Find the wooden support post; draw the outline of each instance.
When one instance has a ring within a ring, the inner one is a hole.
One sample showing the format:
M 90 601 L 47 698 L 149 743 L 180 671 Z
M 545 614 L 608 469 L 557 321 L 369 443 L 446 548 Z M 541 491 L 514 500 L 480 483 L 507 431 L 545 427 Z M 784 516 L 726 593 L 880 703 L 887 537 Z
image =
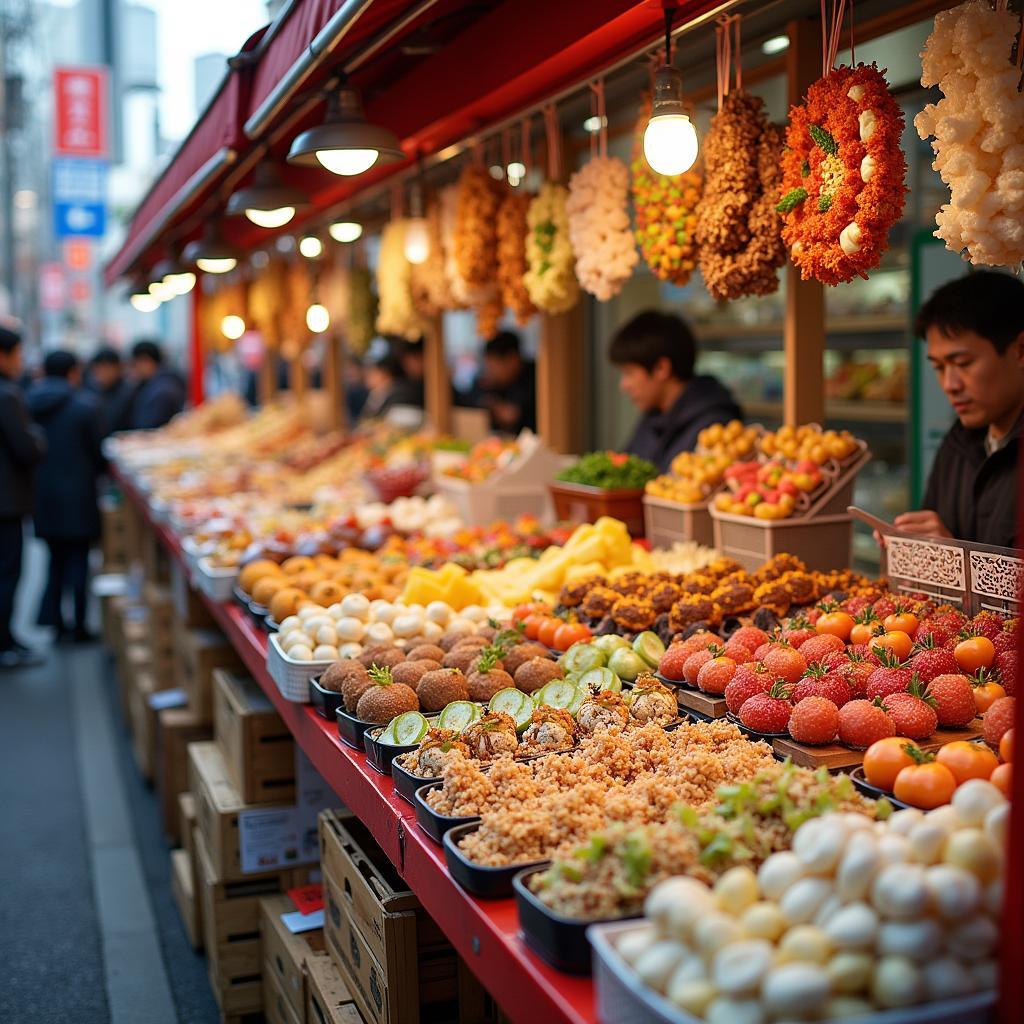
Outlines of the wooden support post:
M 332 429 L 342 431 L 347 427 L 345 395 L 344 366 L 345 357 L 343 344 L 336 333 L 332 332 L 325 339 L 324 359 L 322 373 L 322 383 L 329 405 L 329 421 Z
M 288 376 L 290 390 L 296 402 L 300 403 L 304 400 L 308 387 L 308 375 L 304 357 L 304 349 L 300 344 L 294 347 L 294 353 L 288 360 Z
M 424 385 L 425 419 L 439 434 L 451 433 L 452 388 L 445 355 L 442 319 L 439 315 L 429 319 L 423 338 L 424 352 Z
M 785 374 L 783 422 L 793 425 L 810 422 L 822 422 L 824 418 L 824 374 L 825 320 L 823 287 L 820 282 L 801 280 L 799 271 L 791 262 L 786 265 L 786 299 L 784 333 Z M 804 19 L 790 22 L 787 27 L 790 44 L 786 54 L 789 105 L 800 102 L 808 86 L 821 76 L 821 47 L 820 26 L 816 21 Z
M 537 423 L 539 436 L 555 451 L 562 453 L 579 453 L 584 439 L 584 374 L 583 299 L 568 313 L 556 316 L 541 314 L 540 344 L 537 361 Z
M 265 406 L 275 401 L 277 394 L 277 351 L 269 346 L 264 336 L 265 349 L 259 371 L 258 394 L 260 405 Z

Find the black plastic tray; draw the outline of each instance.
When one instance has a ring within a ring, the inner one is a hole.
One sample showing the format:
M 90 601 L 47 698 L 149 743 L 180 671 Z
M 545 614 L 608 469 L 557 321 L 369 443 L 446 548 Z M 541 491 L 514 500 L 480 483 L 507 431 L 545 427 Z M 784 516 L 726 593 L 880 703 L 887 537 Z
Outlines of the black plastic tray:
M 458 845 L 462 838 L 476 831 L 480 826 L 479 820 L 468 824 L 450 828 L 443 836 L 446 863 L 450 874 L 461 887 L 474 896 L 491 899 L 508 898 L 513 895 L 512 882 L 515 875 L 523 869 L 539 868 L 551 863 L 546 860 L 499 867 L 484 866 L 475 863 L 461 854 Z
M 771 733 L 761 732 L 750 728 L 746 726 L 740 721 L 739 717 L 731 712 L 727 712 L 726 719 L 736 726 L 741 732 L 750 737 L 757 740 L 763 740 L 769 742 L 774 739 L 789 738 L 790 736 L 789 731 Z
M 310 704 L 315 708 L 319 716 L 328 721 L 335 720 L 337 709 L 343 706 L 343 696 L 340 692 L 324 689 L 319 684 L 320 675 L 309 678 L 309 686 Z
M 263 620 L 263 627 L 268 633 L 278 632 L 281 625 L 268 614 Z
M 426 802 L 425 798 L 428 790 L 440 788 L 443 783 L 437 783 L 417 789 L 414 794 L 413 802 L 416 812 L 417 823 L 433 840 L 439 844 L 443 843 L 443 837 L 448 830 L 458 826 L 472 823 L 478 824 L 480 820 L 479 815 L 451 817 L 436 813 Z
M 409 804 L 416 806 L 414 796 L 415 792 L 422 787 L 441 783 L 441 778 L 427 778 L 414 775 L 401 765 L 393 762 L 391 773 L 396 793 Z
M 363 737 L 367 729 L 375 727 L 376 723 L 365 722 L 356 718 L 344 710 L 344 705 L 342 704 L 336 708 L 335 714 L 339 736 L 346 745 L 361 752 L 365 752 Z
M 362 738 L 369 765 L 382 774 L 391 775 L 393 770 L 393 759 L 398 755 L 416 750 L 420 744 L 402 745 L 387 745 L 379 743 L 373 734 L 378 733 L 385 727 L 375 726 L 365 730 Z
M 685 680 L 674 680 L 667 677 L 656 671 L 650 673 L 660 682 L 671 689 L 678 690 L 684 690 L 694 692 L 702 692 L 698 687 L 689 683 Z
M 591 947 L 586 936 L 587 927 L 595 923 L 604 923 L 607 919 L 583 921 L 558 915 L 529 889 L 528 881 L 544 868 L 540 866 L 523 868 L 513 877 L 512 886 L 517 905 L 521 929 L 527 945 L 547 963 L 563 972 L 576 975 L 589 976 L 592 971 Z
M 848 773 L 856 789 L 865 795 L 875 799 L 886 798 L 896 809 L 904 809 L 913 806 L 897 799 L 892 793 L 870 783 L 866 779 L 863 765 L 859 765 Z

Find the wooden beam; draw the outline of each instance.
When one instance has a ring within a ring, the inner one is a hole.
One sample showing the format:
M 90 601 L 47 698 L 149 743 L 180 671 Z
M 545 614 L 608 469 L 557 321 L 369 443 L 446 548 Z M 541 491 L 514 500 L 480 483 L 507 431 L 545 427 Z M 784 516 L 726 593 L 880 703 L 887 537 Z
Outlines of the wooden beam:
M 322 371 L 322 387 L 327 397 L 330 427 L 334 430 L 343 431 L 347 424 L 343 371 L 344 367 L 344 355 L 342 343 L 337 334 L 331 331 L 325 339 L 324 357 Z
M 428 320 L 422 344 L 424 345 L 424 385 L 425 421 L 441 434 L 451 433 L 452 388 L 445 353 L 442 317 L 438 315 Z
M 823 362 L 825 342 L 824 294 L 821 282 L 802 280 L 798 269 L 791 262 L 786 265 L 786 298 L 784 332 L 784 356 L 785 360 L 783 418 L 786 424 L 821 422 L 824 417 L 824 369 Z M 787 30 L 790 42 L 786 61 L 789 105 L 799 103 L 810 85 L 821 76 L 820 26 L 816 21 L 804 19 L 788 23 Z
M 584 407 L 584 312 L 582 299 L 569 313 L 555 316 L 540 313 L 540 340 L 536 368 L 537 403 L 537 425 L 539 435 L 554 451 L 567 454 L 580 452 L 583 444 L 585 420 Z

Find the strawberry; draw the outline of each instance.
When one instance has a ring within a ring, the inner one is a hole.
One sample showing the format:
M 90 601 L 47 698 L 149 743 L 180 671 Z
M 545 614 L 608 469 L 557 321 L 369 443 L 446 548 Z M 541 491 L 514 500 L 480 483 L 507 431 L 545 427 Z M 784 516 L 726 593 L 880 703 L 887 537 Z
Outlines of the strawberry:
M 673 643 L 666 650 L 659 661 L 658 668 L 658 673 L 670 680 L 679 681 L 685 679 L 684 666 L 691 652 L 685 649 L 685 643 Z
M 1014 725 L 1015 707 L 1015 697 L 1007 697 L 1000 698 L 993 702 L 983 717 L 982 731 L 985 742 L 994 749 L 998 749 L 1000 741 L 1004 733 Z
M 786 731 L 792 709 L 788 696 L 789 690 L 782 682 L 775 682 L 767 692 L 757 693 L 747 698 L 740 709 L 739 718 L 743 725 L 757 732 L 766 733 L 780 733 Z
M 849 702 L 839 710 L 838 734 L 841 742 L 856 749 L 865 749 L 878 740 L 895 735 L 895 725 L 883 709 L 867 700 L 858 699 Z
M 997 654 L 994 665 L 998 679 L 1008 696 L 1014 696 L 1016 687 L 1018 653 L 1016 649 L 1010 649 Z
M 876 664 L 864 656 L 850 650 L 847 654 L 847 664 L 841 667 L 840 672 L 850 687 L 854 697 L 862 697 L 866 695 L 867 680 L 876 668 Z
M 885 595 L 874 602 L 872 609 L 874 614 L 878 619 L 883 620 L 888 616 L 894 613 L 897 607 L 897 599 L 892 595 Z
M 749 648 L 745 645 L 731 638 L 724 646 L 723 650 L 725 656 L 730 658 L 737 664 L 745 663 L 753 660 L 753 655 Z
M 946 727 L 961 727 L 971 723 L 977 712 L 970 680 L 959 672 L 943 674 L 935 677 L 928 683 L 927 692 L 934 700 L 939 725 Z
M 871 603 L 868 597 L 862 596 L 854 596 L 846 599 L 841 605 L 842 609 L 855 618 L 869 608 Z
M 929 682 L 937 676 L 945 674 L 955 674 L 959 672 L 958 666 L 951 650 L 940 646 L 936 645 L 933 638 L 929 637 L 916 645 L 908 664 L 912 671 L 916 673 L 925 683 Z
M 736 630 L 730 638 L 730 643 L 738 643 L 744 645 L 753 655 L 761 645 L 768 642 L 768 635 L 765 631 L 753 626 L 743 626 Z
M 699 689 L 707 693 L 718 695 L 724 694 L 727 686 L 735 673 L 737 666 L 733 659 L 725 656 L 719 656 L 706 661 L 700 669 L 697 675 L 696 682 Z
M 756 669 L 752 664 L 738 665 L 736 671 L 726 687 L 724 694 L 729 712 L 737 715 L 744 702 L 756 693 L 763 693 L 768 691 L 773 681 L 771 675 L 761 666 Z
M 880 703 L 893 722 L 897 735 L 916 740 L 923 739 L 931 735 L 938 726 L 938 721 L 935 698 L 926 695 L 919 680 L 915 678 L 906 693 L 892 693 L 885 697 Z
M 983 610 L 973 617 L 970 623 L 971 630 L 976 634 L 984 635 L 990 640 L 994 640 L 1003 630 L 1003 618 L 992 611 Z
M 786 644 L 778 644 L 765 655 L 763 662 L 767 669 L 776 677 L 787 683 L 794 684 L 801 678 L 807 667 L 806 661 L 798 650 Z
M 720 639 L 717 635 L 706 630 L 695 633 L 679 644 L 680 649 L 685 652 L 684 659 L 691 654 L 705 649 L 713 644 L 720 644 Z
M 684 680 L 691 686 L 696 686 L 698 674 L 704 664 L 721 654 L 721 649 L 718 645 L 696 651 L 688 656 L 683 667 Z
M 763 662 L 765 656 L 769 650 L 776 646 L 776 642 L 769 640 L 758 647 L 754 652 L 754 657 L 756 661 Z
M 862 658 L 874 666 L 881 665 L 881 660 L 878 654 L 867 644 L 853 644 L 848 647 L 847 651 L 850 656 L 855 655 Z
M 811 626 L 805 617 L 791 619 L 789 625 L 782 630 L 782 640 L 797 650 L 808 640 L 819 635 L 816 630 Z
M 933 619 L 921 621 L 913 637 L 915 643 L 920 644 L 929 639 L 937 647 L 944 647 L 955 637 L 955 631 L 949 629 L 941 623 Z
M 833 702 L 838 708 L 853 698 L 854 694 L 851 687 L 838 671 L 830 671 L 819 665 L 810 665 L 803 679 L 798 682 L 791 695 L 791 699 L 795 705 L 808 696 L 821 696 Z
M 1008 631 L 1004 630 L 991 639 L 997 655 L 1009 651 L 1016 651 L 1017 647 L 1016 634 Z
M 844 667 L 848 662 L 848 654 L 845 647 L 843 650 L 831 651 L 821 660 L 820 664 L 827 669 L 831 670 Z
M 839 722 L 839 708 L 825 697 L 811 695 L 796 703 L 789 720 L 789 729 L 791 737 L 798 742 L 817 745 L 830 743 L 835 739 Z
M 800 652 L 804 657 L 808 664 L 820 663 L 826 655 L 836 652 L 842 652 L 845 648 L 845 644 L 840 638 L 830 634 L 818 634 L 804 641 L 799 648 Z
M 883 698 L 893 693 L 905 692 L 912 679 L 912 671 L 899 662 L 898 658 L 887 651 L 883 651 L 882 664 L 875 669 L 868 678 L 866 684 L 866 696 L 870 699 Z
M 961 611 L 948 604 L 940 606 L 930 618 L 929 621 L 941 627 L 948 632 L 951 638 L 961 630 L 968 619 Z

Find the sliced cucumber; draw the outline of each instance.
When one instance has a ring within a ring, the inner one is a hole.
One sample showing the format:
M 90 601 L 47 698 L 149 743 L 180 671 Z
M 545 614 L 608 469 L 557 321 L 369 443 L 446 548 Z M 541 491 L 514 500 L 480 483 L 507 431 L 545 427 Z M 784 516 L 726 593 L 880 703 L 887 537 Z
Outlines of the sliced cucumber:
M 380 732 L 377 737 L 377 742 L 387 745 L 398 745 L 398 741 L 395 734 L 395 729 L 397 717 L 389 722 Z
M 575 697 L 565 709 L 575 718 L 583 702 L 590 696 L 590 691 L 581 686 L 577 686 L 575 692 Z
M 530 722 L 535 706 L 532 697 L 515 687 L 509 687 L 501 690 L 494 694 L 488 705 L 488 710 L 492 712 L 504 712 L 508 714 L 515 720 L 517 731 L 522 731 Z
M 457 701 L 448 704 L 441 712 L 438 721 L 438 728 L 451 729 L 459 733 L 473 722 L 480 718 L 482 714 L 480 707 L 475 703 L 468 701 Z
M 608 690 L 618 692 L 622 691 L 622 681 L 612 670 L 606 667 L 598 667 L 590 670 L 582 674 L 578 680 L 578 685 L 582 688 L 592 692 L 596 692 Z
M 535 698 L 538 706 L 546 705 L 554 707 L 567 709 L 577 700 L 580 690 L 577 686 L 566 680 L 552 680 L 540 689 Z
M 397 716 L 388 726 L 393 728 L 395 745 L 406 746 L 418 744 L 426 734 L 429 728 L 429 724 L 426 718 L 420 712 L 410 711 Z
M 567 674 L 581 673 L 590 669 L 605 666 L 608 657 L 600 649 L 589 643 L 578 643 L 573 646 L 559 658 L 558 662 Z
M 637 636 L 632 644 L 634 652 L 638 655 L 652 668 L 656 668 L 665 650 L 665 646 L 661 639 L 654 632 L 644 631 Z

